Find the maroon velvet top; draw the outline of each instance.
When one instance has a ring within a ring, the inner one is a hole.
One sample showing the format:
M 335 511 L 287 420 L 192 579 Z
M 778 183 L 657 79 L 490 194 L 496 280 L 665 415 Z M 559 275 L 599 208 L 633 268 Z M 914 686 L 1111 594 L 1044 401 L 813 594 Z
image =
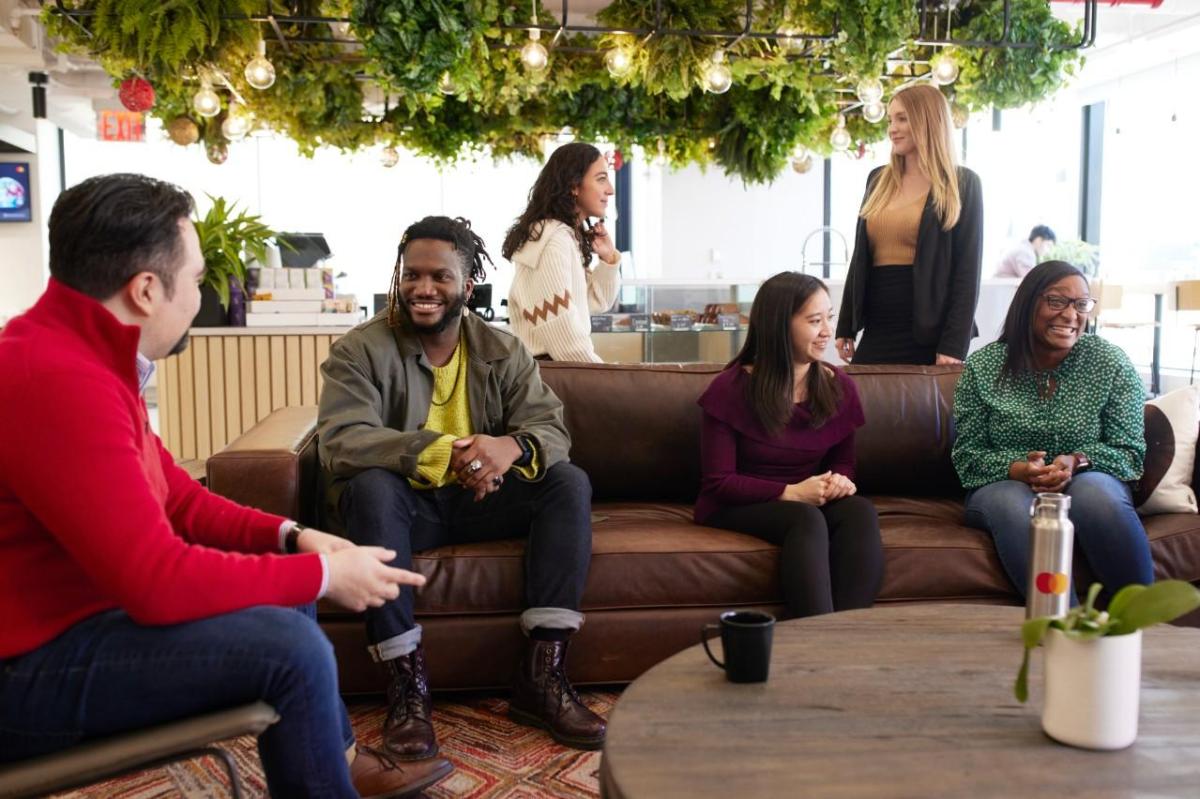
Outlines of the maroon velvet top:
M 697 402 L 703 410 L 701 445 L 701 488 L 694 512 L 695 521 L 702 524 L 723 506 L 752 504 L 776 500 L 787 485 L 830 470 L 855 479 L 854 437 L 856 428 L 864 425 L 865 419 L 855 384 L 842 370 L 832 367 L 842 391 L 842 399 L 836 412 L 820 428 L 812 428 L 809 402 L 796 403 L 791 422 L 776 435 L 770 435 L 761 425 L 745 397 L 750 377 L 741 366 L 734 365 L 715 378 Z

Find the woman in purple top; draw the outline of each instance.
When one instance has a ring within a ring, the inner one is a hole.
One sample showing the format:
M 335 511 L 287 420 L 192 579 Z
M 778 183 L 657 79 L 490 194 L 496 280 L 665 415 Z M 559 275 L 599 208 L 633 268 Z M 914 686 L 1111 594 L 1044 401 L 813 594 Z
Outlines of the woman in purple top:
M 781 585 L 789 616 L 801 617 L 872 605 L 881 581 L 883 558 L 877 514 L 871 501 L 855 495 L 854 430 L 865 422 L 856 387 L 845 373 L 820 359 L 833 334 L 833 308 L 825 285 L 817 278 L 786 271 L 765 281 L 753 304 L 745 345 L 726 370 L 716 377 L 698 401 L 703 410 L 701 449 L 701 491 L 695 509 L 696 523 L 747 533 L 781 546 Z

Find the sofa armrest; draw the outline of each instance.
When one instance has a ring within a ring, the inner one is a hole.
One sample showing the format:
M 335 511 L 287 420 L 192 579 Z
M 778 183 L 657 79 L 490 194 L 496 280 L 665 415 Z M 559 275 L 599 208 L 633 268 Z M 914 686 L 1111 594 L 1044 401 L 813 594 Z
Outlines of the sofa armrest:
M 239 503 L 314 525 L 318 523 L 318 467 L 316 437 L 317 408 L 313 406 L 284 407 L 273 412 L 206 461 L 207 487 L 214 492 Z

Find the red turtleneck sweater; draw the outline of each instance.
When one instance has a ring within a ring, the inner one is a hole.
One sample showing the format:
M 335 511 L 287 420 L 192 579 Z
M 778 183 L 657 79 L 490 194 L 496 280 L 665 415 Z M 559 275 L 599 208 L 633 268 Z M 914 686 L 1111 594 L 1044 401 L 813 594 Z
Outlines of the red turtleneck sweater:
M 26 653 L 49 641 L 80 620 L 107 609 L 121 608 L 140 624 L 157 625 L 180 623 L 263 604 L 298 605 L 315 600 L 322 582 L 322 566 L 317 554 L 285 556 L 277 554 L 281 517 L 246 508 L 209 493 L 177 466 L 152 430 L 139 390 L 135 363 L 140 329 L 122 324 L 99 303 L 53 280 L 34 308 L 10 321 L 0 335 L 0 659 Z

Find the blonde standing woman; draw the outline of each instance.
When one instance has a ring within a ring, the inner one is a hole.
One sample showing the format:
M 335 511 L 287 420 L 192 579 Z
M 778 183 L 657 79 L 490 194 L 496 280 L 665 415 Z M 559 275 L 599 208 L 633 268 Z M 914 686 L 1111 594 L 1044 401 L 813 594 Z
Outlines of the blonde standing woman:
M 515 273 L 509 296 L 509 312 L 512 331 L 537 358 L 565 361 L 601 362 L 591 340 L 590 314 L 604 312 L 614 303 L 620 284 L 620 257 L 603 223 L 609 199 L 614 193 L 606 158 L 591 143 L 575 142 L 558 147 L 547 161 L 531 190 L 526 208 L 507 233 L 502 249 L 503 256 L 514 264 Z
M 973 171 L 957 165 L 949 107 L 940 90 L 930 85 L 917 85 L 896 93 L 889 106 L 888 134 L 893 147 L 889 164 L 871 171 L 857 227 L 855 246 L 843 294 L 836 341 L 839 357 L 857 364 L 901 363 L 914 364 L 961 364 L 977 331 L 974 324 L 981 272 L 983 210 L 980 179 Z

